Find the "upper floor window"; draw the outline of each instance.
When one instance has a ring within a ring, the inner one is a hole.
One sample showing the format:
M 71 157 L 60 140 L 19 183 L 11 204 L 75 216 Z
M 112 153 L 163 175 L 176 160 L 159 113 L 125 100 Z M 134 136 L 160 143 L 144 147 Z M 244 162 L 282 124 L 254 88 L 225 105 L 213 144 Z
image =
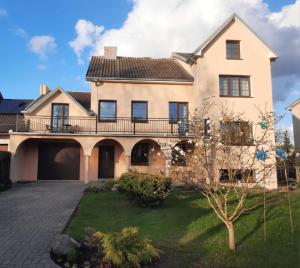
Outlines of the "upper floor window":
M 52 106 L 52 114 L 51 127 L 53 131 L 62 131 L 68 126 L 69 114 L 69 104 L 55 103 L 53 103 Z
M 228 146 L 245 146 L 252 145 L 253 143 L 253 135 L 252 126 L 253 125 L 248 122 L 242 121 L 236 121 L 232 122 L 221 122 L 220 126 L 221 134 L 221 139 L 224 144 Z
M 240 59 L 240 41 L 234 40 L 227 40 L 226 43 L 226 58 L 229 59 Z
M 184 102 L 169 102 L 169 121 L 172 123 L 177 123 L 179 120 L 188 118 L 188 103 Z
M 117 102 L 114 100 L 99 100 L 99 120 L 102 121 L 116 121 L 117 107 Z
M 250 77 L 248 76 L 226 76 L 222 75 L 220 76 L 219 77 L 219 92 L 220 96 L 239 97 L 250 97 Z
M 148 118 L 148 105 L 147 101 L 132 101 L 132 121 L 145 122 L 147 122 Z

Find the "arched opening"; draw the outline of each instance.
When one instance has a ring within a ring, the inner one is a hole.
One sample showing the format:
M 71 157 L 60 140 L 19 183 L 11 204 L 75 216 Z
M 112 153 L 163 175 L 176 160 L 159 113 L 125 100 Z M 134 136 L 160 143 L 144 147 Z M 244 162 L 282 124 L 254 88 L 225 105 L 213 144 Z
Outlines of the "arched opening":
M 94 147 L 91 154 L 89 181 L 90 180 L 107 179 L 116 178 L 120 177 L 122 173 L 126 172 L 126 160 L 123 146 L 116 140 L 112 139 L 105 139 L 98 142 Z
M 150 139 L 143 139 L 135 144 L 132 149 L 131 152 L 131 169 L 141 172 L 161 174 L 165 172 L 165 160 L 159 144 L 155 141 Z
M 177 184 L 182 184 L 188 185 L 192 182 L 195 177 L 195 168 L 193 158 L 195 150 L 195 145 L 192 141 L 188 140 L 182 140 L 173 146 L 171 156 L 171 161 L 170 174 L 174 183 Z
M 13 179 L 19 181 L 53 180 L 78 180 L 82 179 L 83 150 L 79 142 L 72 139 L 34 139 L 30 138 L 22 142 L 18 147 L 14 156 L 14 170 L 12 174 Z
M 194 148 L 194 143 L 186 140 L 183 140 L 179 142 L 172 148 L 172 161 L 171 159 L 172 166 L 187 166 L 193 154 Z

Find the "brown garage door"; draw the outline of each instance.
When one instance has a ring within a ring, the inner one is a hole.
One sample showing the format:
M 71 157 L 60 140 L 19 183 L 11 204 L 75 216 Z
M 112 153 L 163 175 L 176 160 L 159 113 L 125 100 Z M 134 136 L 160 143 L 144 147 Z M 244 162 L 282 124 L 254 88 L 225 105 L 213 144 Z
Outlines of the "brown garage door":
M 38 180 L 79 180 L 80 154 L 80 145 L 73 143 L 40 143 L 39 146 L 38 169 Z
M 8 151 L 8 145 L 4 144 L 0 144 L 0 151 Z

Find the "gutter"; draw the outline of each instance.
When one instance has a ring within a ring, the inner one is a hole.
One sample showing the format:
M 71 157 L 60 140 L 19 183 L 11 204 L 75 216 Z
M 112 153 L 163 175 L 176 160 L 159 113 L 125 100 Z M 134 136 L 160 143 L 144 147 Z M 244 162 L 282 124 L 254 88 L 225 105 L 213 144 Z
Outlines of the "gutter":
M 150 84 L 180 84 L 193 85 L 194 81 L 195 80 L 166 80 L 168 79 L 162 80 L 157 80 L 145 79 L 141 80 L 137 79 L 124 79 L 101 77 L 86 77 L 86 80 L 92 82 L 102 82 L 121 83 L 134 83 L 145 84 L 143 83 Z

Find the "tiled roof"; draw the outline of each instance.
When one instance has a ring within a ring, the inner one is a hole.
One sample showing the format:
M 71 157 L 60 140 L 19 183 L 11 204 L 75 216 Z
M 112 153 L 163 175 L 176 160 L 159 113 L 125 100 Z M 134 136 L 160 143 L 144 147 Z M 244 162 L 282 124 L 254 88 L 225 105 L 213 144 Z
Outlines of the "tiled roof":
M 88 111 L 90 110 L 91 97 L 91 93 L 89 92 L 84 92 L 72 91 L 68 91 L 66 92 L 70 95 L 81 105 Z
M 86 78 L 88 81 L 96 79 L 111 80 L 140 80 L 163 81 L 169 81 L 192 82 L 194 81 L 193 77 L 173 58 L 163 58 L 159 59 L 149 58 L 117 57 L 116 59 L 106 59 L 101 56 L 93 56 L 90 63 L 86 76 Z
M 32 101 L 33 100 L 15 99 L 0 99 L 0 114 L 17 114 L 19 113 L 27 107 Z

